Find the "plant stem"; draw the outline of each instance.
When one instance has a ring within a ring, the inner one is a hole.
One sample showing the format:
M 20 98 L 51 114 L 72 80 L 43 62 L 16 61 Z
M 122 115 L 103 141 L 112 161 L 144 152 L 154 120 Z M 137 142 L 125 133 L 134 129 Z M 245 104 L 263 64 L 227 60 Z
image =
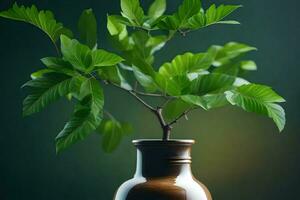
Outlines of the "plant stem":
M 163 138 L 161 138 L 165 141 L 168 141 L 170 139 L 171 129 L 172 129 L 171 125 L 170 125 L 166 123 L 162 114 L 162 108 L 158 107 L 154 112 L 154 113 L 157 117 L 161 126 L 161 127 L 163 131 Z
M 148 109 L 155 114 L 156 118 L 157 117 L 161 127 L 163 131 L 163 139 L 164 141 L 168 141 L 170 139 L 171 129 L 172 129 L 171 124 L 166 123 L 166 122 L 164 119 L 162 112 L 162 108 L 160 107 L 154 108 L 147 103 L 141 98 L 137 95 L 139 94 L 142 95 L 143 93 L 142 94 L 133 90 L 128 90 L 120 86 L 109 81 L 105 81 L 106 84 L 109 84 L 113 86 L 123 90 L 127 92 L 133 96 L 134 97 Z M 146 93 L 148 97 L 150 95 Z M 159 97 L 161 97 L 160 95 Z

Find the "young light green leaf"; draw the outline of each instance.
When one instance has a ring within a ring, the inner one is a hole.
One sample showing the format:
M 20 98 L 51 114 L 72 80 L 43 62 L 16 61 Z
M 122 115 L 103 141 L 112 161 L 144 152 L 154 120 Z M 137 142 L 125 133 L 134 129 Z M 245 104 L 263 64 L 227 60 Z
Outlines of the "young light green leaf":
M 121 3 L 122 15 L 131 21 L 133 26 L 134 25 L 140 26 L 143 24 L 144 20 L 144 12 L 140 5 L 140 4 L 139 0 L 121 0 Z
M 56 138 L 56 148 L 58 153 L 75 143 L 79 141 L 84 139 L 94 131 L 95 131 L 100 124 L 102 119 L 102 113 L 104 102 L 104 98 L 102 89 L 99 84 L 95 79 L 86 79 L 81 87 L 81 91 L 82 99 L 80 103 L 75 110 L 69 122 L 65 125 L 64 129 L 60 132 Z
M 50 69 L 49 69 L 45 68 L 47 69 L 42 69 L 35 72 L 34 72 L 30 75 L 31 79 L 35 79 L 43 77 L 44 75 L 52 72 L 56 72 L 54 70 Z
M 72 33 L 70 30 L 63 27 L 63 24 L 59 23 L 56 21 L 52 12 L 47 10 L 48 11 L 41 10 L 40 12 L 33 4 L 31 7 L 19 6 L 16 2 L 10 10 L 0 12 L 0 17 L 2 17 L 14 20 L 21 21 L 31 24 L 37 27 L 47 34 L 53 43 L 55 43 L 59 38 L 62 34 L 72 37 Z
M 78 25 L 78 29 L 80 34 L 81 41 L 82 41 L 88 46 L 92 49 L 97 46 L 97 21 L 92 9 L 87 9 L 83 11 L 79 19 Z
M 158 35 L 160 36 L 149 37 L 149 38 L 146 44 L 146 47 L 150 47 L 151 49 L 150 53 L 153 54 L 157 51 L 161 49 L 165 45 L 167 40 L 168 40 L 167 36 L 163 35 Z
M 175 118 L 179 116 L 187 110 L 193 107 L 194 106 L 180 99 L 175 99 L 170 101 L 165 105 L 165 106 L 163 110 L 163 116 L 164 116 L 166 120 L 170 121 L 175 119 Z
M 166 9 L 166 0 L 154 0 L 152 4 L 150 6 L 148 12 L 148 16 L 153 20 L 154 20 L 162 16 L 164 13 Z
M 280 131 L 282 131 L 284 127 L 285 123 L 285 115 L 284 111 L 280 106 L 274 103 L 286 102 L 285 100 L 271 89 L 270 87 L 261 85 L 253 84 L 249 84 L 236 88 L 238 89 L 225 92 L 227 100 L 233 105 L 236 105 L 249 112 L 254 112 L 260 114 L 266 115 L 273 119 Z
M 177 12 L 172 15 L 164 16 L 158 24 L 158 27 L 162 29 L 172 30 L 176 30 L 183 29 L 187 27 L 189 18 L 190 18 L 200 12 L 201 7 L 201 3 L 200 0 L 184 0 L 182 4 L 179 7 Z
M 118 36 L 118 40 L 122 40 L 126 38 L 128 35 L 127 28 L 126 30 L 126 25 L 122 24 L 120 20 L 120 16 L 114 15 L 108 15 L 107 18 L 107 28 L 110 34 L 110 35 L 114 36 Z
M 217 7 L 213 4 L 210 8 L 205 11 L 207 12 L 202 11 L 197 14 L 193 16 L 188 20 L 188 24 L 187 28 L 190 28 L 194 30 L 197 29 L 205 27 L 210 25 L 217 24 L 239 24 L 239 22 L 231 20 L 227 21 L 222 21 L 222 20 L 237 9 L 241 7 L 240 5 L 221 5 Z
M 248 52 L 252 51 L 257 50 L 256 48 L 242 43 L 233 42 L 229 42 L 223 46 L 214 46 L 219 49 L 218 50 L 216 58 L 214 62 L 213 63 L 214 66 L 219 67 L 222 65 L 229 63 L 229 62 L 238 57 Z
M 164 76 L 169 77 L 176 76 L 185 75 L 188 73 L 195 71 L 203 70 L 207 70 L 212 64 L 215 58 L 217 52 L 216 49 L 212 48 L 206 53 L 200 53 L 196 54 L 190 53 L 186 53 L 182 55 L 177 56 L 173 59 L 171 63 L 166 63 L 161 66 L 159 70 L 159 73 Z
M 241 61 L 240 65 L 241 69 L 249 71 L 252 71 L 257 70 L 257 66 L 255 62 L 251 60 L 247 60 L 249 61 Z
M 25 99 L 23 103 L 23 115 L 26 116 L 39 112 L 47 106 L 57 100 L 61 97 L 65 96 L 80 87 L 81 82 L 79 78 L 71 77 L 66 75 L 55 73 L 50 73 L 46 74 L 42 74 L 44 75 L 28 82 L 23 87 L 30 87 L 30 93 Z

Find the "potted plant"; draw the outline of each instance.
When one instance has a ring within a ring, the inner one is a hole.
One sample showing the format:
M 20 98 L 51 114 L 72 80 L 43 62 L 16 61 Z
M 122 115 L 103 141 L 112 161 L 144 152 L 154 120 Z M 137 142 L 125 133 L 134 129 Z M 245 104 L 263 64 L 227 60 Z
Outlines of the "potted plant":
M 1 17 L 29 23 L 39 28 L 49 37 L 57 52 L 56 56 L 47 57 L 40 59 L 45 68 L 31 74 L 31 80 L 22 86 L 29 92 L 23 103 L 23 115 L 27 116 L 38 112 L 60 98 L 67 98 L 70 102 L 75 104 L 73 113 L 69 121 L 56 138 L 56 147 L 57 153 L 84 139 L 94 132 L 100 133 L 103 138 L 103 149 L 108 152 L 113 151 L 121 141 L 122 137 L 131 132 L 131 126 L 126 122 L 119 122 L 105 109 L 102 85 L 108 85 L 126 92 L 134 98 L 148 110 L 156 116 L 162 130 L 162 138 L 155 140 L 137 140 L 133 142 L 137 149 L 137 168 L 134 178 L 124 183 L 118 190 L 115 196 L 115 200 L 156 199 L 177 199 L 202 200 L 211 198 L 208 190 L 192 176 L 190 165 L 191 161 L 190 150 L 194 140 L 180 140 L 170 139 L 173 126 L 178 120 L 187 116 L 190 111 L 198 109 L 209 110 L 228 105 L 238 106 L 246 111 L 266 115 L 273 120 L 281 132 L 284 128 L 285 122 L 285 114 L 283 108 L 277 104 L 286 101 L 268 86 L 251 83 L 243 77 L 245 72 L 256 70 L 256 65 L 254 61 L 242 58 L 248 52 L 256 50 L 256 48 L 242 43 L 230 42 L 222 46 L 218 45 L 211 45 L 205 52 L 193 53 L 189 52 L 175 56 L 173 60 L 167 62 L 160 66 L 154 66 L 155 54 L 170 40 L 179 35 L 183 37 L 192 31 L 219 24 L 240 24 L 236 21 L 224 19 L 241 6 L 237 5 L 212 5 L 207 9 L 202 7 L 200 0 L 184 0 L 175 12 L 170 14 L 165 14 L 166 6 L 166 0 L 154 0 L 147 12 L 141 7 L 139 0 L 121 0 L 121 15 L 107 15 L 107 28 L 113 45 L 118 53 L 112 53 L 98 47 L 97 42 L 97 23 L 96 18 L 91 9 L 84 10 L 79 19 L 78 26 L 79 40 L 74 39 L 73 33 L 55 20 L 52 12 L 39 10 L 34 6 L 30 7 L 20 6 L 16 3 L 9 10 L 0 12 Z M 162 103 L 155 106 L 146 101 L 144 97 L 158 98 Z M 60 41 L 60 47 L 56 44 Z

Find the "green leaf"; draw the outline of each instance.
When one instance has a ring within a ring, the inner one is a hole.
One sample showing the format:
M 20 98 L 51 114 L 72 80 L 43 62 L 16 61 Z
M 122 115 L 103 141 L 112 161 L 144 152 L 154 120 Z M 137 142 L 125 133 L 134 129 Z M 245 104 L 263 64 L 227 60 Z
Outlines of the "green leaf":
M 233 59 L 232 61 L 227 61 L 226 63 L 219 66 L 213 70 L 213 72 L 218 73 L 222 73 L 230 75 L 237 76 L 240 74 L 241 74 L 246 71 L 253 71 L 257 69 L 257 66 L 255 62 L 251 60 L 245 61 L 237 61 L 237 59 Z
M 91 108 L 91 112 L 96 116 L 98 115 L 100 111 L 102 111 L 104 103 L 104 99 L 103 92 L 102 88 L 101 88 L 99 83 L 96 79 L 92 78 L 88 79 L 86 79 L 82 84 L 80 89 L 81 97 L 84 98 L 85 98 L 90 95 L 91 97 L 91 102 L 90 106 Z
M 216 58 L 213 64 L 214 66 L 218 67 L 222 65 L 226 64 L 232 60 L 244 54 L 245 53 L 252 51 L 257 50 L 256 48 L 245 44 L 234 42 L 230 42 L 222 46 L 214 46 L 219 49 L 218 50 Z
M 240 64 L 241 69 L 249 71 L 252 71 L 257 70 L 257 66 L 255 62 L 251 60 L 247 60 L 249 61 L 242 61 Z
M 65 96 L 75 90 L 80 86 L 81 82 L 79 78 L 72 77 L 61 74 L 54 73 L 50 73 L 46 74 L 42 74 L 44 75 L 28 82 L 23 87 L 30 87 L 30 93 L 25 99 L 23 103 L 23 116 L 27 116 L 40 111 L 50 104 L 57 100 L 61 97 Z
M 201 97 L 205 103 L 205 109 L 209 110 L 210 109 L 222 107 L 229 104 L 229 102 L 227 101 L 225 93 L 222 91 L 218 92 L 220 93 L 214 93 L 208 94 L 201 96 Z
M 120 123 L 114 119 L 112 120 L 103 120 L 101 124 L 97 130 L 103 137 L 102 144 L 102 146 L 105 152 L 109 153 L 115 150 L 120 143 L 123 136 L 125 136 L 132 132 L 132 127 L 127 123 Z
M 227 105 L 229 103 L 226 97 L 225 92 L 234 88 L 245 84 L 249 84 L 249 82 L 241 78 L 228 75 L 224 74 L 212 73 L 211 74 L 199 75 L 198 78 L 194 79 L 189 86 L 189 88 L 184 91 L 185 94 L 181 96 L 181 99 L 188 103 L 195 104 L 193 105 L 199 106 L 206 110 L 217 108 Z
M 270 87 L 261 85 L 253 84 L 248 84 L 237 88 L 236 90 L 226 91 L 226 97 L 231 104 L 235 105 L 240 107 L 246 111 L 266 115 L 273 119 L 277 126 L 280 131 L 282 131 L 285 125 L 285 114 L 283 108 L 276 104 L 275 103 L 285 102 L 285 100 L 271 89 Z
M 42 69 L 35 72 L 34 72 L 30 75 L 31 79 L 35 79 L 43 77 L 44 75 L 52 72 L 56 72 L 54 70 L 50 69 L 49 69 L 45 68 L 47 69 Z
M 180 19 L 181 23 L 182 24 L 186 23 L 187 20 L 191 17 L 199 12 L 200 12 L 201 6 L 201 1 L 199 0 L 184 0 L 182 4 L 182 5 L 179 6 L 177 14 L 179 19 Z
M 99 84 L 95 79 L 88 79 L 82 84 L 81 91 L 82 95 L 84 96 L 81 101 L 77 106 L 69 122 L 65 125 L 64 129 L 60 132 L 56 138 L 56 149 L 58 153 L 79 141 L 84 139 L 94 131 L 95 131 L 100 124 L 102 120 L 102 113 L 104 102 L 104 98 L 102 89 Z
M 175 79 L 164 76 L 158 73 L 156 73 L 156 75 L 154 77 L 155 82 L 158 86 L 161 91 L 165 94 L 167 94 L 173 96 L 178 96 L 180 95 L 182 90 L 182 86 L 181 83 L 176 82 L 176 80 Z M 187 80 L 187 77 L 186 78 Z
M 78 28 L 81 40 L 92 49 L 97 46 L 97 21 L 92 9 L 87 9 L 83 11 L 79 19 L 78 26 Z
M 132 68 L 135 76 L 138 82 L 143 86 L 146 91 L 151 92 L 155 92 L 158 88 L 158 87 L 155 82 L 153 78 L 152 77 L 145 74 L 140 71 L 137 67 L 133 66 Z
M 65 36 L 61 36 L 61 47 L 64 59 L 71 63 L 74 67 L 75 68 L 83 72 L 88 73 L 92 71 L 95 67 L 112 66 L 117 64 L 123 60 L 121 57 L 115 54 L 106 51 L 101 49 L 96 50 L 92 51 L 88 48 L 90 47 L 80 44 L 77 40 L 72 40 Z
M 118 85 L 123 88 L 128 90 L 132 90 L 132 88 L 128 82 L 125 79 L 121 73 L 118 67 L 116 66 L 110 66 L 112 67 L 108 67 L 102 68 L 98 70 L 98 74 L 102 80 L 104 80 L 109 81 Z
M 166 0 L 154 0 L 152 4 L 150 6 L 148 12 L 148 16 L 153 20 L 154 20 L 162 16 L 164 13 L 166 9 Z
M 200 0 L 184 0 L 182 4 L 179 7 L 177 12 L 172 15 L 167 16 L 163 18 L 162 19 L 158 24 L 158 27 L 162 29 L 172 30 L 176 30 L 185 28 L 186 27 L 188 23 L 188 19 L 195 15 L 195 14 L 199 13 L 201 8 L 201 4 Z
M 80 107 L 76 109 L 71 118 L 67 123 L 64 128 L 58 135 L 56 138 L 56 152 L 59 153 L 77 142 L 84 139 L 92 133 L 99 126 L 100 122 L 101 124 L 102 116 L 100 112 L 98 116 L 91 115 L 91 108 L 87 105 L 84 104 L 86 103 L 82 103 L 76 106 Z
M 154 54 L 157 51 L 161 49 L 165 45 L 167 40 L 168 40 L 167 36 L 163 35 L 158 35 L 160 36 L 149 37 L 148 42 L 147 40 L 146 47 L 147 47 L 151 48 L 150 53 L 150 54 Z
M 107 18 L 107 28 L 110 34 L 110 35 L 114 36 L 118 36 L 118 40 L 122 40 L 126 38 L 128 35 L 127 28 L 126 30 L 126 25 L 122 24 L 120 18 L 120 16 L 114 15 L 108 15 Z
M 139 0 L 121 0 L 121 3 L 122 15 L 131 21 L 133 25 L 141 26 L 143 24 L 144 20 L 144 12 L 140 5 L 140 4 Z
M 200 76 L 192 81 L 189 89 L 189 93 L 192 94 L 196 94 L 200 96 L 218 91 L 221 89 L 229 87 L 233 85 L 235 81 L 235 77 L 223 74 L 212 73 L 210 74 Z
M 124 59 L 117 55 L 113 53 L 111 53 L 101 49 L 93 51 L 92 52 L 92 57 L 93 63 L 92 61 L 92 66 L 96 67 L 113 66 L 119 63 L 124 60 Z
M 74 69 L 72 65 L 68 62 L 63 60 L 64 59 L 53 57 L 46 57 L 41 59 L 42 63 L 50 69 L 58 73 L 62 73 L 70 76 L 74 76 L 79 75 Z
M 179 55 L 174 58 L 171 63 L 166 63 L 161 66 L 159 70 L 159 73 L 164 76 L 169 77 L 186 75 L 188 73 L 201 70 L 207 70 L 212 64 L 215 58 L 216 54 L 216 50 L 215 48 L 211 48 L 207 53 L 200 53 L 196 54 L 190 53 L 186 53 L 182 55 Z
M 182 95 L 180 98 L 185 102 L 191 104 L 201 107 L 206 110 L 207 108 L 206 101 L 204 101 L 204 99 L 199 96 L 193 95 Z
M 78 42 L 77 40 L 68 38 L 67 36 L 62 35 L 61 38 L 61 49 L 64 59 L 71 63 L 74 67 L 75 68 L 86 73 L 92 66 L 93 57 L 92 59 L 92 53 L 88 46 L 83 45 Z
M 188 26 L 186 27 L 193 29 L 193 30 L 205 27 L 210 25 L 217 24 L 239 24 L 239 22 L 231 20 L 227 21 L 222 21 L 223 19 L 232 13 L 232 12 L 241 7 L 240 5 L 221 5 L 217 7 L 213 4 L 210 8 L 205 11 L 207 12 L 202 11 L 191 17 L 188 21 Z
M 10 10 L 0 12 L 0 17 L 2 17 L 14 20 L 21 21 L 32 24 L 40 29 L 49 36 L 49 37 L 54 44 L 59 38 L 61 34 L 67 35 L 72 38 L 72 33 L 70 30 L 63 27 L 63 24 L 59 23 L 56 21 L 52 12 L 47 10 L 46 11 L 42 10 L 40 11 L 33 5 L 30 7 L 19 6 L 16 2 Z
M 137 31 L 132 34 L 132 35 L 129 40 L 130 40 L 130 49 L 129 49 L 124 52 L 124 56 L 128 65 L 134 65 L 137 67 L 144 73 L 152 76 L 154 73 L 154 71 L 151 65 L 152 65 L 154 61 L 154 57 L 153 54 L 162 47 L 163 47 L 167 39 L 165 36 L 157 36 L 153 37 L 149 36 L 146 32 L 142 31 Z
M 185 95 L 181 96 L 181 99 L 186 102 L 201 107 L 206 110 L 222 107 L 228 104 L 228 102 L 224 93 L 225 92 L 218 92 L 220 93 L 215 93 L 203 95 L 204 96 L 190 95 Z
M 179 116 L 187 110 L 191 108 L 192 106 L 191 104 L 187 103 L 184 101 L 180 99 L 176 99 L 169 101 L 165 106 L 163 110 L 163 116 L 164 116 L 166 120 L 170 121 L 175 119 L 175 118 Z

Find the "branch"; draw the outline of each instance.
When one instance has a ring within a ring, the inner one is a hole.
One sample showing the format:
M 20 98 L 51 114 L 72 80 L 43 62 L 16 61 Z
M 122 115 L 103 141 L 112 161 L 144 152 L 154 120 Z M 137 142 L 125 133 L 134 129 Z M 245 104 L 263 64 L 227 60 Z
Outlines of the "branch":
M 180 115 L 168 124 L 170 126 L 178 122 L 181 118 L 185 116 L 190 112 L 195 109 L 197 108 L 191 108 L 187 110 Z
M 146 107 L 150 110 L 153 111 L 157 110 L 155 109 L 151 106 L 148 104 L 142 99 L 133 91 L 128 90 L 124 89 L 125 90 L 127 91 L 133 96 Z
M 148 96 L 150 95 L 147 93 L 137 93 L 136 91 L 132 90 L 128 90 L 116 84 L 109 81 L 103 81 L 107 84 L 109 84 L 113 86 L 123 90 L 129 93 L 133 96 L 141 103 L 147 108 L 155 114 L 159 121 L 161 127 L 163 131 L 163 140 L 167 141 L 168 140 L 169 140 L 172 127 L 171 126 L 171 125 L 166 123 L 163 116 L 162 112 L 162 108 L 160 107 L 154 108 L 147 103 L 141 98 L 137 95 L 140 94 L 144 94 Z M 153 93 L 152 95 L 154 95 Z
M 132 90 L 128 90 L 116 84 L 109 81 L 106 81 L 106 83 L 118 88 L 123 90 L 129 93 L 133 96 L 141 103 L 147 108 L 152 111 L 153 111 L 157 110 L 155 109 L 144 101 L 144 100 L 139 97 L 136 92 Z
M 111 119 L 111 120 L 115 120 L 115 118 L 111 113 L 106 110 L 104 110 L 104 114 L 108 116 L 107 117 Z
M 169 97 L 167 96 L 162 94 L 154 93 L 148 93 L 142 92 L 135 90 L 131 90 L 135 93 L 143 96 L 156 97 Z

